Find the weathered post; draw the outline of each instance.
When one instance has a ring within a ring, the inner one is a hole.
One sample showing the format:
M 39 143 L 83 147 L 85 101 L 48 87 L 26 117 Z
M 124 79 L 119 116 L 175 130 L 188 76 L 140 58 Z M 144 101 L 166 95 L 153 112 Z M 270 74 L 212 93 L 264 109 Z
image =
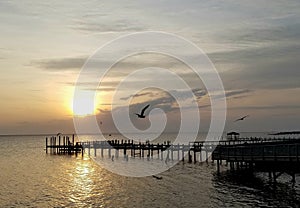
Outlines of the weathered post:
M 61 145 L 61 137 L 59 135 L 59 148 Z
M 217 163 L 217 174 L 220 174 L 220 163 L 218 158 Z
M 185 147 L 183 143 L 182 145 L 182 161 L 184 161 L 184 152 L 185 148 L 184 150 Z
M 65 149 L 66 145 L 65 136 L 63 136 L 63 144 L 64 148 L 63 146 L 63 151 L 65 154 Z
M 159 154 L 160 146 L 158 142 L 157 145 L 157 150 L 158 160 L 160 158 Z
M 163 152 L 164 145 L 162 143 L 161 148 L 161 159 L 162 161 L 164 157 L 163 156 L 164 150 Z
M 55 144 L 54 148 L 56 146 L 56 137 L 54 137 L 54 146 Z M 57 147 L 53 149 L 55 150 L 55 155 L 57 152 Z
M 142 156 L 144 159 L 144 148 L 145 150 L 144 145 L 143 143 L 141 148 L 142 152 Z
M 178 159 L 177 159 L 179 162 L 180 158 L 180 146 L 178 142 L 177 147 L 177 155 Z
M 170 148 L 171 148 L 171 159 L 173 162 L 174 157 L 173 159 L 173 151 L 174 145 L 172 144 Z
M 202 152 L 200 148 L 200 158 L 199 157 L 200 161 L 201 163 L 202 161 Z M 203 147 L 199 147 L 201 148 Z
M 137 145 L 133 144 L 133 157 L 135 157 L 135 146 Z
M 153 144 L 151 144 L 151 158 L 153 158 Z
M 207 145 L 205 148 L 206 157 L 206 161 L 208 164 L 208 154 Z
M 110 159 L 111 157 L 111 145 L 108 145 L 108 155 Z
M 46 155 L 48 152 L 48 138 L 46 136 Z
M 192 157 L 189 149 L 188 154 L 188 162 L 191 163 L 192 161 Z

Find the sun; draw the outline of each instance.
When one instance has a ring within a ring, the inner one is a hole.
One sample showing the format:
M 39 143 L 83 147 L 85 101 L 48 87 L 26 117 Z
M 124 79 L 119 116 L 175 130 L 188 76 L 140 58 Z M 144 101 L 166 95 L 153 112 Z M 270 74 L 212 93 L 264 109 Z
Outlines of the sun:
M 94 107 L 89 104 L 84 100 L 78 100 L 73 102 L 76 102 L 76 104 L 73 103 L 73 109 L 72 107 L 73 115 L 76 116 L 84 116 L 93 115 L 95 114 L 95 110 Z
M 71 107 L 73 116 L 78 116 L 83 117 L 81 116 L 95 115 L 97 111 L 94 96 L 94 92 L 84 91 L 82 92 L 77 92 L 76 95 L 73 96 L 73 99 L 71 99 Z

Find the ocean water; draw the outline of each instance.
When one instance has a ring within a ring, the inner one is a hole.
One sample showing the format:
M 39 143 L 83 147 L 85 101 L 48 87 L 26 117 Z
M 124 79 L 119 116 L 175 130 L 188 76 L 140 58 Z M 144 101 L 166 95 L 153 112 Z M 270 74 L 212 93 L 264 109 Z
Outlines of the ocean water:
M 274 207 L 300 207 L 300 177 L 296 176 L 296 184 L 292 185 L 289 176 L 285 175 L 279 177 L 277 185 L 270 183 L 266 174 L 256 174 L 252 176 L 238 173 L 232 173 L 228 171 L 226 166 L 222 166 L 222 171 L 220 175 L 216 175 L 216 165 L 211 163 L 195 163 L 179 162 L 168 170 L 157 175 L 163 179 L 159 180 L 151 176 L 138 178 L 121 176 L 110 172 L 96 163 L 86 153 L 83 157 L 51 155 L 45 153 L 45 136 L 0 136 L 0 143 L 1 151 L 0 156 L 0 207 L 152 207 Z M 170 138 L 172 135 L 162 135 L 161 140 Z M 82 136 L 87 140 L 95 139 L 94 136 Z M 120 139 L 121 135 L 112 135 L 112 138 Z

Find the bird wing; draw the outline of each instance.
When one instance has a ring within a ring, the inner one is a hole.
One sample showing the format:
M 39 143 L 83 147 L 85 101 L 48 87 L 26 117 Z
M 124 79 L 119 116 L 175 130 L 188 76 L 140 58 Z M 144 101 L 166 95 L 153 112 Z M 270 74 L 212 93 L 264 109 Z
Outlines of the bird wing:
M 141 112 L 141 115 L 144 115 L 145 110 L 151 105 L 149 104 L 143 108 Z
M 247 116 L 244 116 L 240 118 L 235 120 L 234 122 L 241 121 L 247 117 L 249 117 L 249 115 L 245 115 Z

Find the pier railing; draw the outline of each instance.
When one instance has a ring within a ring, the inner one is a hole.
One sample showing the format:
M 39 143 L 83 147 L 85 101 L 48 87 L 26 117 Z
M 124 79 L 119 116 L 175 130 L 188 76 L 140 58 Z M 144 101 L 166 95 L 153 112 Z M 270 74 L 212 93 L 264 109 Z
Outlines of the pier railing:
M 251 144 L 229 145 L 221 145 L 217 146 L 212 155 L 212 159 L 215 160 L 240 161 L 238 162 L 249 161 L 300 161 L 300 143 L 296 143 L 291 141 L 281 142 L 273 144 L 271 143 Z
M 269 178 L 275 181 L 282 173 L 286 173 L 292 176 L 292 181 L 295 182 L 295 174 L 300 172 L 300 139 L 278 139 L 274 140 L 270 140 L 255 142 L 247 141 L 243 143 L 233 144 L 219 144 L 215 149 L 212 154 L 212 160 L 217 160 L 217 168 L 218 174 L 220 171 L 220 164 L 225 161 L 230 164 L 230 169 L 232 170 L 239 169 L 243 167 L 247 169 L 250 172 L 256 171 L 263 172 L 269 172 Z

